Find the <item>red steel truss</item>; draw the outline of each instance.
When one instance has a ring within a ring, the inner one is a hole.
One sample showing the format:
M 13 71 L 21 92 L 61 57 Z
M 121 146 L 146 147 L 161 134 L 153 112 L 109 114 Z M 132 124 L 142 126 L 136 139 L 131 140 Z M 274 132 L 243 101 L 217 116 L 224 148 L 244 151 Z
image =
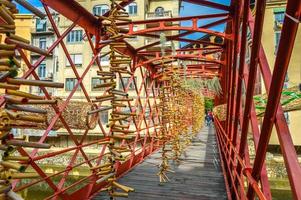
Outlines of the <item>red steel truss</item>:
M 132 57 L 133 61 L 131 69 L 132 75 L 126 85 L 122 80 L 122 86 L 125 92 L 129 89 L 130 83 L 135 85 L 135 101 L 127 103 L 131 109 L 141 108 L 139 116 L 132 119 L 136 129 L 136 136 L 134 141 L 130 143 L 123 141 L 123 145 L 128 145 L 132 151 L 130 159 L 122 163 L 118 163 L 117 174 L 120 177 L 141 162 L 149 155 L 160 147 L 161 142 L 156 138 L 157 134 L 156 122 L 160 120 L 157 107 L 158 99 L 158 91 L 156 79 L 161 75 L 157 73 L 161 65 L 160 61 L 165 60 L 165 64 L 179 61 L 191 61 L 185 70 L 180 69 L 180 76 L 210 78 L 217 75 L 221 80 L 223 91 L 221 98 L 216 98 L 216 102 L 221 104 L 227 103 L 227 118 L 225 122 L 221 122 L 215 117 L 215 123 L 217 138 L 227 190 L 228 199 L 253 199 L 257 197 L 261 199 L 272 199 L 267 175 L 266 166 L 264 162 L 271 133 L 272 127 L 276 126 L 278 137 L 294 199 L 301 199 L 301 169 L 289 130 L 284 118 L 283 111 L 279 104 L 281 92 L 293 47 L 301 15 L 301 0 L 288 0 L 285 18 L 273 73 L 271 73 L 264 50 L 261 44 L 261 38 L 266 0 L 256 0 L 256 14 L 255 19 L 251 14 L 248 0 L 232 1 L 229 6 L 205 0 L 185 0 L 186 2 L 218 9 L 220 13 L 195 16 L 146 20 L 118 23 L 117 25 L 123 28 L 128 35 L 157 38 L 158 41 L 135 49 L 128 43 L 126 48 L 120 48 L 121 51 Z M 44 143 L 57 120 L 62 122 L 75 146 L 43 155 L 38 155 L 38 149 L 28 152 L 22 148 L 17 149 L 22 155 L 31 157 L 28 163 L 41 177 L 25 184 L 13 183 L 14 191 L 21 191 L 42 182 L 48 185 L 54 193 L 45 199 L 88 199 L 101 190 L 107 183 L 96 183 L 97 178 L 96 171 L 92 170 L 90 175 L 66 186 L 65 182 L 70 172 L 80 166 L 86 166 L 93 167 L 92 161 L 101 162 L 108 146 L 103 145 L 98 156 L 91 158 L 86 154 L 84 149 L 107 140 L 110 133 L 106 132 L 99 120 L 98 124 L 104 138 L 90 142 L 86 140 L 90 129 L 86 129 L 78 140 L 62 115 L 62 113 L 74 96 L 76 90 L 80 87 L 87 102 L 93 102 L 83 82 L 83 80 L 95 62 L 101 70 L 99 59 L 103 52 L 103 48 L 108 44 L 101 30 L 101 21 L 89 12 L 74 0 L 41 0 L 46 13 L 57 39 L 48 49 L 46 53 L 51 53 L 58 45 L 62 48 L 78 82 L 60 107 L 53 105 L 55 114 L 38 143 Z M 82 27 L 93 52 L 93 57 L 82 74 L 78 72 L 63 39 L 77 26 Z M 259 71 L 268 93 L 268 103 L 261 128 L 258 126 L 259 122 L 255 114 L 255 109 L 252 97 Z M 38 161 L 62 155 L 67 152 L 73 153 L 71 159 L 64 170 L 49 175 L 39 166 Z M 167 41 L 185 42 L 202 47 L 177 48 L 174 53 L 171 49 L 166 51 L 166 55 L 162 55 L 161 50 L 147 50 L 160 44 L 158 32 L 177 32 L 166 37 Z M 40 64 L 46 59 L 44 54 L 33 64 L 29 61 L 22 48 L 18 46 L 18 51 L 28 68 L 22 77 L 26 79 L 31 76 L 38 81 L 39 77 L 35 71 Z M 50 12 L 50 8 L 58 12 L 73 23 L 61 33 Z M 188 39 L 184 37 L 196 32 L 203 33 L 223 39 L 222 44 L 203 40 Z M 245 61 L 248 29 L 252 35 L 251 57 L 249 66 Z M 252 136 L 256 151 L 254 163 L 250 159 L 247 140 L 248 135 Z M 225 32 L 212 31 L 212 27 L 221 24 L 226 24 Z M 246 99 L 242 108 L 242 90 L 243 84 L 247 88 Z M 40 87 L 47 100 L 53 98 L 45 87 Z M 214 22 L 199 26 L 198 22 L 208 18 Z M 120 9 L 133 1 L 129 0 L 120 2 Z M 136 82 L 134 74 L 143 77 L 141 82 Z M 54 184 L 52 177 L 61 177 L 58 184 Z M 134 25 L 144 25 L 144 29 L 134 30 Z M 182 21 L 190 21 L 191 26 L 182 26 Z M 5 101 L 1 95 L 0 105 L 4 107 Z M 210 56 L 217 53 L 221 54 L 218 59 Z M 78 157 L 84 158 L 79 164 L 75 162 Z M 210 91 L 203 91 L 206 95 L 213 96 Z M 142 131 L 147 133 L 144 137 L 139 136 Z M 143 104 L 142 98 L 146 99 Z

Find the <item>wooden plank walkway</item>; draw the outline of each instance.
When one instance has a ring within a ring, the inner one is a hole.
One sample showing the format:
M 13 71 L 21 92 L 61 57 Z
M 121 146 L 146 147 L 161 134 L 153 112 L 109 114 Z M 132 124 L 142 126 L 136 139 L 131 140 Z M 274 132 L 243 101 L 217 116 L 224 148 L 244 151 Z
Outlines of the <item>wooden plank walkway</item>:
M 213 127 L 209 128 L 205 127 L 196 137 L 190 146 L 186 148 L 185 153 L 181 158 L 180 163 L 171 162 L 171 169 L 176 173 L 167 173 L 170 179 L 170 183 L 159 184 L 158 176 L 157 175 L 158 169 L 157 165 L 161 162 L 160 157 L 160 152 L 155 153 L 119 180 L 120 183 L 135 188 L 135 192 L 129 194 L 129 200 L 178 200 L 211 200 L 209 199 L 220 200 L 227 199 L 223 175 L 221 170 L 219 156 L 217 148 L 215 135 Z M 109 199 L 104 191 L 92 199 L 94 200 L 100 200 Z

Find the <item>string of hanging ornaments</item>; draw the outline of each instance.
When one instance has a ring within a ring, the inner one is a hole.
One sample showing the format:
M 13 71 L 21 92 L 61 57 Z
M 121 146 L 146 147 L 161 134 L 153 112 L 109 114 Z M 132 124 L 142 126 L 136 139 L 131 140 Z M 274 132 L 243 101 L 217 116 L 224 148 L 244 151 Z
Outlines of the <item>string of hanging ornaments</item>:
M 130 57 L 119 50 L 127 47 L 126 41 L 122 40 L 131 36 L 121 33 L 121 29 L 117 27 L 116 23 L 119 21 L 131 21 L 127 12 L 118 5 L 117 1 L 111 0 L 111 9 L 108 16 L 97 16 L 102 20 L 102 24 L 104 28 L 104 35 L 108 36 L 107 40 L 103 41 L 104 43 L 108 41 L 110 49 L 109 56 L 110 54 L 110 66 L 109 71 L 101 70 L 97 72 L 102 83 L 94 87 L 97 88 L 105 88 L 107 92 L 103 95 L 95 98 L 94 102 L 101 103 L 109 101 L 111 105 L 110 106 L 98 109 L 99 112 L 107 110 L 112 110 L 107 127 L 110 128 L 109 142 L 107 142 L 109 151 L 109 154 L 103 163 L 91 169 L 92 170 L 96 170 L 99 177 L 99 179 L 95 182 L 100 183 L 105 181 L 109 184 L 101 191 L 107 191 L 111 199 L 115 199 L 115 197 L 128 197 L 129 193 L 134 191 L 134 189 L 128 186 L 123 185 L 117 182 L 117 167 L 119 162 L 126 161 L 128 156 L 130 156 L 131 149 L 130 149 L 121 142 L 125 140 L 130 141 L 135 137 L 133 130 L 129 130 L 130 126 L 128 122 L 129 118 L 131 117 L 135 118 L 136 114 L 129 106 L 129 102 L 133 100 L 125 91 L 116 89 L 117 77 L 122 77 L 122 74 L 126 74 L 133 75 L 130 69 L 132 61 L 131 57 Z
M 171 160 L 179 161 L 184 149 L 190 144 L 193 138 L 203 126 L 204 118 L 204 99 L 200 91 L 193 89 L 193 85 L 189 85 L 186 80 L 182 80 L 178 75 L 181 67 L 179 63 L 178 66 L 172 64 L 166 65 L 164 58 L 161 62 L 161 68 L 158 74 L 158 81 L 160 84 L 160 91 L 159 95 L 160 99 L 160 104 L 159 104 L 161 120 L 160 129 L 160 139 L 162 143 L 161 163 L 159 166 L 159 170 L 158 174 L 160 183 L 168 182 L 169 180 L 166 172 L 173 172 L 168 162 Z M 166 56 L 166 38 L 164 33 L 160 33 L 161 51 L 162 57 Z M 172 42 L 172 55 L 175 55 L 175 46 Z
M 27 129 L 30 131 L 34 129 L 45 130 L 50 124 L 53 118 L 59 111 L 59 106 L 65 103 L 62 99 L 50 97 L 45 88 L 64 88 L 64 84 L 50 81 L 41 81 L 35 72 L 32 73 L 36 80 L 28 80 L 28 75 L 20 73 L 24 70 L 20 59 L 24 59 L 24 51 L 30 51 L 42 56 L 46 56 L 51 54 L 45 50 L 31 45 L 30 41 L 16 34 L 15 16 L 18 12 L 16 4 L 9 0 L 0 0 L 0 16 L 2 20 L 0 27 L 0 90 L 1 94 L 4 98 L 0 101 L 1 106 L 0 111 L 0 138 L 1 142 L 0 147 L 1 154 L 0 163 L 0 199 L 21 199 L 23 198 L 12 190 L 12 183 L 18 181 L 41 177 L 38 173 L 32 172 L 26 172 L 31 160 L 30 156 L 22 148 L 50 149 L 51 145 L 39 142 L 29 142 L 25 140 L 25 137 L 17 138 L 12 134 L 13 129 Z M 68 104 L 62 113 L 63 118 L 70 128 L 75 129 L 95 129 L 97 118 L 97 114 L 87 115 L 95 106 L 91 103 L 73 101 Z M 29 10 L 38 17 L 42 19 L 46 17 L 44 13 L 23 0 L 14 0 L 18 3 Z M 26 92 L 28 87 L 40 87 L 44 92 L 46 96 L 39 96 Z M 64 127 L 63 122 L 59 119 L 53 125 L 51 130 L 57 130 Z M 32 67 L 28 60 L 23 61 L 28 68 Z M 17 57 L 17 51 L 21 56 Z
M 20 61 L 17 57 L 16 52 L 23 52 L 23 50 L 34 52 L 41 55 L 48 55 L 46 51 L 31 45 L 29 40 L 16 35 L 15 16 L 13 15 L 18 13 L 16 6 L 12 1 L 2 0 L 0 3 L 0 16 L 3 22 L 0 26 L 0 90 L 1 94 L 4 98 L 0 101 L 2 106 L 0 110 L 0 138 L 1 142 L 0 147 L 1 154 L 0 163 L 0 199 L 24 199 L 12 190 L 12 182 L 19 180 L 37 178 L 39 174 L 32 172 L 26 172 L 27 167 L 30 162 L 30 157 L 26 155 L 22 155 L 16 151 L 20 148 L 30 148 L 49 149 L 51 146 L 47 144 L 25 141 L 24 138 L 14 138 L 12 131 L 13 128 L 21 128 L 21 129 L 37 127 L 47 123 L 47 111 L 36 107 L 38 105 L 53 105 L 57 103 L 57 100 L 44 99 L 44 97 L 34 95 L 20 90 L 22 88 L 30 86 L 37 86 L 57 88 L 62 88 L 65 84 L 51 82 L 47 82 L 36 80 L 27 80 L 23 78 L 17 78 L 22 67 Z M 36 9 L 34 13 L 41 14 Z M 22 4 L 27 2 L 20 1 Z

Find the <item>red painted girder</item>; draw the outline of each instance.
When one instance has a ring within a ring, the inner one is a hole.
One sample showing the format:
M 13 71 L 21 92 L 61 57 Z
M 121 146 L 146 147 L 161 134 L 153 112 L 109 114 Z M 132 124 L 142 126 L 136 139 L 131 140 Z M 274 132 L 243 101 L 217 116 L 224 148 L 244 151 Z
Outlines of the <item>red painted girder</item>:
M 245 0 L 244 2 L 243 9 L 243 17 L 241 39 L 240 56 L 239 61 L 239 65 L 238 69 L 239 69 L 237 89 L 236 104 L 234 116 L 233 139 L 233 143 L 235 147 L 237 143 L 238 133 L 238 125 L 241 118 L 241 106 L 242 88 L 243 82 L 245 78 L 245 83 L 248 82 L 247 77 L 248 77 L 246 72 L 245 71 L 245 70 L 249 71 L 246 69 L 245 56 L 246 52 L 247 36 L 247 32 L 249 17 L 249 0 Z M 255 149 L 257 149 L 258 145 L 259 135 L 259 131 L 257 118 L 254 112 L 254 107 L 253 105 L 251 110 L 252 110 L 250 118 L 253 136 L 253 138 L 255 145 Z M 263 189 L 263 193 L 264 193 L 267 199 L 271 199 L 270 189 L 266 172 L 266 168 L 264 167 L 262 171 L 261 178 L 262 185 Z M 240 164 L 237 168 L 237 171 L 240 172 L 241 168 Z
M 253 140 L 255 148 L 255 152 L 258 148 L 260 133 L 258 119 L 257 119 L 255 107 L 254 103 L 253 101 L 251 106 L 250 121 L 252 130 Z M 268 179 L 266 166 L 265 163 L 261 171 L 261 175 L 260 179 L 262 187 L 263 192 L 267 200 L 268 199 L 272 199 L 270 188 L 270 185 Z M 244 66 L 244 77 L 243 77 L 246 84 L 248 81 L 248 77 L 249 71 L 246 66 L 245 68 Z M 250 157 L 246 152 L 245 157 L 245 159 L 250 159 Z M 241 171 L 241 166 L 239 165 L 237 169 L 237 171 Z M 248 150 L 248 148 L 246 145 L 246 149 Z M 249 161 L 245 161 L 246 163 Z M 250 165 L 249 165 L 250 167 L 252 166 Z
M 77 2 L 73 0 L 42 0 L 40 1 L 55 10 L 61 14 L 65 17 L 74 22 L 81 27 L 91 34 L 96 35 L 96 36 L 100 34 L 100 31 L 101 21 L 99 20 Z M 129 44 L 127 42 L 127 48 L 121 50 L 132 57 L 136 54 L 136 50 Z M 128 5 L 131 1 L 126 1 L 128 2 L 121 2 L 119 5 L 124 6 Z
M 246 98 L 245 107 L 243 118 L 243 122 L 242 126 L 241 135 L 240 146 L 239 153 L 241 157 L 244 157 L 246 144 L 247 142 L 248 129 L 249 125 L 249 118 L 251 110 L 251 107 L 253 99 L 251 97 L 253 96 L 254 92 L 258 64 L 259 56 L 259 48 L 260 50 L 262 32 L 264 16 L 265 6 L 265 0 L 258 0 L 256 6 L 255 30 L 254 34 L 251 53 L 250 69 L 249 78 L 247 86 Z
M 62 15 L 67 18 L 73 22 L 77 22 L 78 25 L 85 29 L 90 33 L 94 35 L 100 34 L 99 33 L 100 23 L 96 17 L 94 16 L 89 12 L 75 0 L 42 0 L 40 1 L 58 12 Z
M 225 5 L 217 3 L 211 1 L 203 0 L 181 0 L 183 1 L 195 4 L 204 6 L 213 8 L 226 11 L 230 11 L 231 10 L 230 6 Z
M 192 43 L 181 48 L 186 48 L 190 46 L 195 43 L 207 45 L 220 46 L 221 46 L 222 48 L 223 44 L 208 42 L 209 41 L 195 40 L 190 40 L 186 38 L 180 38 L 189 35 L 193 33 L 192 31 L 186 31 L 177 35 L 170 36 L 166 36 L 167 41 L 172 41 L 170 40 L 179 41 L 189 42 Z M 211 23 L 205 24 L 207 25 L 200 26 L 200 28 L 209 28 L 217 25 L 222 24 L 230 20 L 231 18 L 229 17 L 224 19 L 222 19 Z M 144 49 L 149 48 L 153 46 L 161 44 L 160 43 L 160 41 L 157 41 L 152 43 L 138 48 L 137 51 L 140 51 Z M 158 35 L 147 33 L 139 34 L 139 36 L 142 36 L 156 38 L 160 38 L 160 36 Z
M 161 23 L 159 27 L 149 28 L 134 31 L 133 29 L 134 27 L 130 25 L 128 34 L 131 35 L 140 35 L 144 33 L 168 31 L 183 31 L 181 30 L 190 31 L 204 33 L 217 36 L 228 39 L 228 40 L 232 39 L 231 35 L 226 34 L 221 32 L 211 30 L 204 28 L 200 28 L 194 25 L 192 27 L 180 26 L 167 26 L 163 23 Z M 193 23 L 196 24 L 196 23 L 197 22 Z
M 256 153 L 253 170 L 252 174 L 256 181 L 260 176 L 259 172 L 260 172 L 264 161 L 267 150 L 267 148 L 278 109 L 279 104 L 286 74 L 289 64 L 294 45 L 295 40 L 297 33 L 299 24 L 291 18 L 298 19 L 301 15 L 301 1 L 288 0 L 286 11 L 287 15 L 285 17 L 281 34 L 278 51 L 276 56 L 274 69 L 270 86 L 266 111 L 264 117 L 259 143 L 259 147 Z M 291 187 L 293 193 L 294 199 L 301 199 L 300 180 L 301 182 L 301 169 L 299 164 L 291 163 L 295 166 L 290 166 L 293 171 L 288 170 L 289 175 L 290 179 Z M 253 196 L 252 190 L 249 190 L 249 197 Z
M 145 61 L 138 63 L 135 67 L 137 68 L 143 66 L 147 64 L 153 63 L 153 62 L 162 60 L 163 59 L 173 59 L 171 60 L 178 59 L 187 59 L 191 58 L 196 59 L 196 58 L 201 60 L 198 60 L 198 61 L 210 63 L 214 63 L 223 65 L 223 62 L 222 62 L 218 60 L 210 59 L 206 57 L 201 55 L 185 54 L 178 54 L 176 55 L 171 55 L 162 57 L 160 56 L 156 56 L 155 58 Z
M 171 40 L 175 41 L 188 42 L 192 44 L 201 44 L 211 46 L 223 47 L 224 45 L 225 44 L 215 43 L 211 42 L 202 40 L 195 40 L 184 38 L 180 38 L 172 36 L 170 37 L 167 36 L 167 41 L 171 41 Z M 152 47 L 160 44 L 160 41 L 156 41 L 156 42 L 151 43 L 138 48 L 137 49 L 138 52 L 145 49 L 150 48 Z M 144 34 L 138 34 L 136 35 L 143 36 L 144 36 Z
M 76 1 L 74 0 L 40 0 L 40 1 L 58 12 L 70 20 L 74 22 L 78 20 L 77 24 L 86 30 L 90 33 L 94 35 L 98 35 L 99 33 L 100 28 L 101 24 L 101 20 L 98 20 L 92 13 L 88 11 Z M 122 1 L 119 5 L 123 8 L 135 0 L 129 0 L 127 1 Z M 109 13 L 106 13 L 103 15 L 108 16 Z
M 178 49 L 174 50 L 177 52 L 183 53 L 186 52 L 201 52 L 205 53 L 206 51 L 210 51 L 209 52 L 213 50 L 223 51 L 223 49 L 222 48 L 214 47 L 206 47 L 202 48 L 194 48 Z M 161 51 L 157 50 L 147 50 L 145 51 L 141 51 L 136 54 L 140 55 L 155 56 L 156 56 L 156 53 L 160 53 L 161 55 Z M 169 49 L 164 51 L 167 53 L 169 53 L 173 52 L 173 51 Z
M 229 13 L 221 13 L 217 14 L 211 14 L 205 15 L 189 16 L 181 17 L 165 18 L 151 19 L 145 20 L 141 20 L 126 22 L 121 22 L 115 23 L 119 26 L 130 25 L 142 25 L 158 23 L 170 22 L 174 22 L 185 21 L 195 19 L 199 20 L 200 19 L 209 19 L 216 18 L 229 17 Z

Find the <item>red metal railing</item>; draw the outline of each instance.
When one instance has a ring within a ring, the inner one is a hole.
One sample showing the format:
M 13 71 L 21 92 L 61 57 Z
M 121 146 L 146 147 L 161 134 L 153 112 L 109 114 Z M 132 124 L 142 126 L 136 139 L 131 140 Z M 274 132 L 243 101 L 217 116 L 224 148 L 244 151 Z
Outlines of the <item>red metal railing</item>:
M 301 14 L 301 1 L 288 0 L 285 18 L 273 73 L 271 73 L 261 42 L 261 38 L 266 0 L 260 0 L 256 1 L 256 15 L 255 20 L 249 10 L 249 0 L 232 1 L 230 6 L 203 0 L 184 0 L 192 3 L 219 9 L 223 13 L 187 17 L 163 18 L 120 23 L 117 25 L 128 27 L 128 35 L 134 35 L 155 38 L 159 39 L 158 31 L 183 31 L 175 35 L 166 36 L 167 41 L 186 42 L 203 46 L 198 48 L 177 49 L 174 55 L 171 50 L 166 51 L 168 55 L 162 55 L 161 51 L 146 49 L 159 45 L 159 41 L 134 49 L 129 43 L 126 49 L 119 49 L 134 59 L 131 68 L 132 74 L 127 84 L 123 83 L 122 74 L 119 74 L 123 90 L 127 92 L 131 84 L 134 85 L 135 101 L 127 103 L 130 109 L 139 107 L 141 110 L 137 118 L 132 118 L 128 123 L 134 123 L 136 134 L 134 141 L 130 142 L 123 140 L 121 145 L 127 145 L 131 150 L 131 154 L 128 160 L 117 164 L 117 176 L 121 176 L 143 161 L 146 157 L 159 148 L 160 142 L 157 137 L 157 127 L 160 120 L 158 108 L 158 95 L 156 82 L 157 74 L 160 64 L 153 64 L 164 59 L 171 59 L 170 64 L 178 59 L 191 62 L 187 67 L 187 76 L 196 78 L 217 76 L 221 79 L 223 94 L 216 102 L 221 103 L 227 103 L 227 118 L 225 122 L 221 122 L 215 117 L 215 124 L 217 139 L 227 191 L 228 199 L 252 199 L 256 196 L 260 199 L 272 199 L 266 168 L 264 161 L 272 128 L 275 124 L 294 199 L 301 199 L 301 170 L 290 133 L 284 118 L 282 109 L 279 105 L 280 95 L 292 51 Z M 84 83 L 84 79 L 95 63 L 99 69 L 103 68 L 99 60 L 106 45 L 98 43 L 108 37 L 101 32 L 101 21 L 94 16 L 74 0 L 41 0 L 47 16 L 57 38 L 46 52 L 52 53 L 56 47 L 60 46 L 70 64 L 73 74 L 78 81 L 64 102 L 60 107 L 53 105 L 55 115 L 38 142 L 44 143 L 50 131 L 58 120 L 62 122 L 74 146 L 42 155 L 38 155 L 39 151 L 35 149 L 31 152 L 23 148 L 18 149 L 21 155 L 28 156 L 31 160 L 27 163 L 42 177 L 25 184 L 15 181 L 13 185 L 15 191 L 21 191 L 42 182 L 46 184 L 53 190 L 53 194 L 45 199 L 89 199 L 105 186 L 106 182 L 96 183 L 98 177 L 95 171 L 91 170 L 91 174 L 74 182 L 70 185 L 66 185 L 66 180 L 71 171 L 81 166 L 87 166 L 91 167 L 101 164 L 106 153 L 107 145 L 102 145 L 97 156 L 89 157 L 84 149 L 108 140 L 109 132 L 104 129 L 104 124 L 98 121 L 103 139 L 87 142 L 89 131 L 87 128 L 78 140 L 62 115 L 63 111 L 74 97 L 77 88 L 81 87 L 86 102 L 92 102 L 91 97 Z M 93 56 L 81 75 L 71 58 L 68 48 L 64 41 L 65 37 L 77 26 L 83 28 Z M 259 71 L 269 95 L 266 112 L 260 130 L 252 98 L 257 76 Z M 65 169 L 50 175 L 46 173 L 39 163 L 40 160 L 51 158 L 62 155 L 68 152 L 72 152 L 72 156 Z M 43 54 L 33 65 L 28 59 L 23 49 L 17 48 L 28 69 L 22 77 L 28 79 L 31 75 L 35 80 L 39 80 L 36 69 L 47 58 Z M 55 10 L 73 23 L 61 33 L 50 12 L 49 7 Z M 222 38 L 223 43 L 189 39 L 184 37 L 196 32 L 200 32 Z M 245 62 L 248 28 L 252 34 L 251 61 L 249 67 Z M 253 165 L 249 156 L 247 138 L 248 134 L 252 136 L 256 152 Z M 211 31 L 211 28 L 220 24 L 226 24 L 226 32 Z M 157 23 L 156 27 L 139 29 L 134 31 L 134 25 L 146 25 Z M 46 99 L 53 99 L 46 88 L 40 87 Z M 221 60 L 206 57 L 207 56 L 216 53 L 222 54 Z M 242 100 L 242 90 L 244 84 L 247 88 L 246 101 Z M 192 26 L 173 25 L 182 21 L 190 21 Z M 198 27 L 199 21 L 212 19 L 216 20 Z M 122 8 L 133 1 L 120 2 Z M 55 184 L 52 178 L 60 177 L 59 183 Z M 0 106 L 4 106 L 5 100 L 1 95 Z M 142 81 L 136 81 L 135 76 L 141 77 Z M 76 163 L 77 158 L 83 158 L 82 162 Z M 212 96 L 211 92 L 206 90 L 208 96 Z M 145 116 L 148 109 L 149 115 Z M 101 106 L 100 102 L 97 107 Z

